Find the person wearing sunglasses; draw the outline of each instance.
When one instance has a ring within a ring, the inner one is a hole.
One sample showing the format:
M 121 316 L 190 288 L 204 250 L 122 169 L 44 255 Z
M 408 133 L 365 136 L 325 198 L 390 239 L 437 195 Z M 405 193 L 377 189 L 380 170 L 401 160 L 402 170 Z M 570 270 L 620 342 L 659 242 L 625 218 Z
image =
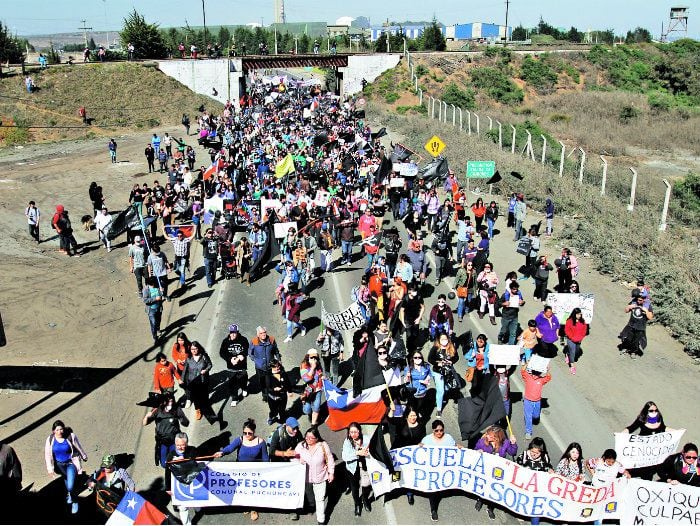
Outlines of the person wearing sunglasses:
M 686 443 L 683 448 L 681 453 L 670 455 L 664 462 L 659 470 L 660 479 L 672 485 L 683 484 L 696 487 L 700 487 L 700 466 L 698 462 L 698 447 L 693 443 Z
M 419 351 L 415 351 L 410 356 L 407 366 L 403 370 L 402 375 L 405 379 L 410 400 L 410 404 L 417 412 L 423 421 L 427 421 L 431 411 L 426 405 L 426 397 L 431 378 L 431 365 L 425 361 L 423 356 Z
M 319 352 L 315 349 L 309 349 L 301 362 L 300 369 L 301 380 L 305 383 L 304 390 L 302 394 L 303 413 L 309 416 L 312 426 L 317 426 L 322 396 L 324 374 L 321 363 L 319 359 Z
M 437 447 L 456 447 L 461 449 L 462 445 L 455 440 L 450 434 L 445 432 L 445 426 L 443 420 L 437 419 L 432 422 L 432 433 L 425 436 L 422 441 L 417 445 L 420 447 L 432 446 Z M 440 492 L 431 492 L 429 496 L 431 519 L 434 523 L 438 521 L 438 507 L 441 497 Z

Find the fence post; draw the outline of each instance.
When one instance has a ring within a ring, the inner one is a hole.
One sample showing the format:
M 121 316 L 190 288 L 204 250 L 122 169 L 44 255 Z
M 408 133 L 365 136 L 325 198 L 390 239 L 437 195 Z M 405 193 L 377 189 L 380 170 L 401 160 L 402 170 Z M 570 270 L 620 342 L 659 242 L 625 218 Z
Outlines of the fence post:
M 559 142 L 561 146 L 561 154 L 559 172 L 560 177 L 563 177 L 564 166 L 565 162 L 565 145 L 563 142 L 559 141 Z
M 512 132 L 512 136 L 511 153 L 515 155 L 516 141 L 516 133 L 517 131 L 515 127 L 511 123 Z
M 410 58 L 407 47 L 407 43 L 406 38 L 403 38 L 403 43 L 404 55 L 407 59 L 409 66 L 410 64 Z M 389 36 L 390 35 L 387 35 L 387 39 Z
M 468 110 L 465 111 L 467 111 L 468 119 L 468 135 L 470 136 L 472 135 L 471 120 L 472 112 Z
M 442 111 L 443 105 L 441 100 L 440 99 L 436 99 L 436 100 L 438 104 L 438 121 L 441 122 L 442 122 Z
M 664 184 L 666 185 L 666 189 L 663 208 L 662 213 L 661 222 L 659 228 L 660 231 L 666 231 L 667 225 L 667 217 L 672 187 L 666 179 L 663 179 Z
M 489 116 L 487 116 L 487 117 L 489 124 L 489 131 L 491 131 L 493 127 L 493 122 L 491 117 Z
M 496 121 L 496 122 L 498 126 L 499 133 L 498 137 L 499 143 L 499 150 L 502 150 L 502 124 L 500 121 Z
M 444 107 L 443 114 L 443 122 L 446 123 L 447 121 L 447 106 L 448 106 L 446 102 L 443 102 Z
M 463 129 L 463 112 L 461 107 L 458 108 L 459 112 L 459 130 L 462 131 Z
M 601 188 L 601 196 L 604 196 L 606 187 L 607 175 L 608 165 L 607 161 L 604 157 L 603 155 L 600 155 L 601 160 L 603 163 L 602 179 Z
M 634 204 L 636 192 L 637 179 L 638 173 L 634 168 L 631 167 L 629 168 L 632 173 L 632 183 L 630 197 L 630 201 L 626 209 L 630 212 L 634 210 Z
M 544 165 L 546 161 L 547 140 L 543 134 L 541 134 L 541 135 L 542 140 L 543 138 L 543 147 L 542 151 L 541 164 Z
M 580 147 L 578 148 L 581 153 L 581 162 L 579 172 L 579 184 L 583 184 L 584 168 L 585 163 L 586 159 L 586 154 L 584 150 Z
M 435 107 L 435 98 L 431 96 L 429 96 L 429 98 L 431 102 L 431 119 L 434 119 L 435 117 L 434 113 Z
M 417 88 L 419 96 L 419 105 L 422 106 L 423 100 L 423 90 L 419 88 Z
M 415 81 L 415 87 L 417 91 L 419 89 L 418 84 L 418 77 L 416 76 L 414 77 Z
M 451 104 L 452 108 L 452 122 L 454 128 L 456 125 L 456 106 L 453 104 Z
M 474 111 L 474 115 L 476 119 L 476 134 L 479 135 L 480 135 L 480 120 L 479 115 L 475 112 Z

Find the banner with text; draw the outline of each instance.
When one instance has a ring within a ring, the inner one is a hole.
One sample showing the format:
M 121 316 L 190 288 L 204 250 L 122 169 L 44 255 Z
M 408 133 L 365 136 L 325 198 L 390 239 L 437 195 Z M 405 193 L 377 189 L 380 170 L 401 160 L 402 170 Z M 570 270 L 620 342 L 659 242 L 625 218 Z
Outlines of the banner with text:
M 172 504 L 189 507 L 232 506 L 244 506 L 258 509 L 265 507 L 292 510 L 301 508 L 303 503 L 306 475 L 306 467 L 296 462 L 285 463 L 223 462 L 210 462 L 191 484 L 185 484 L 172 477 Z
M 627 469 L 637 468 L 656 465 L 661 463 L 670 455 L 676 452 L 679 443 L 686 429 L 679 429 L 651 435 L 635 435 L 627 433 L 615 433 L 615 450 L 617 454 L 617 459 Z
M 672 485 L 667 483 L 653 482 L 635 478 L 629 480 L 625 495 L 623 510 L 621 514 L 621 525 L 654 525 L 671 524 L 700 525 L 700 488 L 682 484 Z
M 367 465 L 375 495 L 381 495 L 399 487 L 425 492 L 433 492 L 449 490 L 461 490 L 497 504 L 518 515 L 526 517 L 539 517 L 554 521 L 573 522 L 587 522 L 602 519 L 618 519 L 621 499 L 627 480 L 621 478 L 603 487 L 594 487 L 575 482 L 555 474 L 533 471 L 501 457 L 465 448 L 411 446 L 390 451 L 395 469 L 400 472 L 400 482 L 392 482 L 392 477 L 382 464 L 368 456 Z
M 338 331 L 353 330 L 360 329 L 365 323 L 365 319 L 358 303 L 354 302 L 344 310 L 338 313 L 331 313 L 326 310 L 323 301 L 321 307 L 321 322 L 326 326 Z
M 572 310 L 577 307 L 581 309 L 583 318 L 586 323 L 590 324 L 592 321 L 594 305 L 594 294 L 553 293 L 547 294 L 547 303 L 552 307 L 553 311 L 563 326 Z

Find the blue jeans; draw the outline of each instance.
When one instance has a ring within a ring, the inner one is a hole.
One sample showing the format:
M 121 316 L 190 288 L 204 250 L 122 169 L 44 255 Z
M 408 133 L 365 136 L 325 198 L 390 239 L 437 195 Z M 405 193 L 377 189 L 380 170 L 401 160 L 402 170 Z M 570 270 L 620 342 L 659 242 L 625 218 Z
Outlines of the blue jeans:
M 370 271 L 376 255 L 374 254 L 367 254 L 368 263 L 365 269 L 365 273 L 367 273 Z
M 566 342 L 567 356 L 568 354 L 570 364 L 575 364 L 576 360 L 577 353 L 580 345 L 580 343 L 576 343 L 572 341 L 567 337 Z
M 488 218 L 487 219 L 487 228 L 489 240 L 493 238 L 493 233 L 495 222 L 495 220 Z
M 159 448 L 160 462 L 161 467 L 165 468 L 167 456 L 170 451 L 174 449 L 174 445 L 172 445 L 160 444 Z
M 203 262 L 207 284 L 210 288 L 213 286 L 216 280 L 216 270 L 217 260 L 215 259 L 204 258 Z M 182 277 L 181 280 L 182 283 Z
M 175 271 L 179 273 L 179 281 L 181 285 L 185 284 L 186 277 L 185 272 L 186 261 L 186 257 L 182 256 L 175 256 Z
M 352 258 L 352 248 L 353 244 L 352 241 L 341 240 L 342 260 L 343 263 L 347 262 L 351 262 Z
M 473 294 L 469 292 L 467 298 L 458 298 L 458 303 L 457 310 L 458 316 L 460 319 L 464 317 L 465 313 L 468 314 L 470 311 L 469 305 L 470 305 L 473 298 Z
M 439 373 L 432 371 L 431 375 L 435 383 L 436 389 L 436 407 L 438 411 L 442 410 L 443 403 L 445 391 L 444 381 L 443 376 Z
M 292 321 L 287 319 L 286 321 L 287 329 L 287 336 L 291 338 L 295 327 L 299 329 L 301 331 L 305 330 L 304 326 L 300 323 Z
M 501 328 L 499 334 L 499 340 L 504 341 L 507 335 L 508 340 L 507 341 L 508 345 L 514 345 L 516 341 L 516 336 L 518 325 L 518 318 L 509 318 L 501 317 Z
M 77 475 L 77 469 L 71 460 L 66 463 L 55 462 L 55 467 L 56 469 L 64 480 L 68 496 L 68 502 L 72 504 L 77 496 L 74 494 L 75 482 Z
M 332 267 L 332 250 L 320 250 L 320 265 L 323 272 L 327 272 L 331 271 Z
M 451 328 L 449 322 L 439 323 L 435 322 L 431 322 L 429 328 L 430 339 L 434 340 L 438 334 L 446 333 L 449 336 Z
M 516 220 L 515 223 L 515 234 L 514 241 L 518 241 L 519 240 L 521 236 L 523 220 Z
M 526 434 L 532 434 L 533 426 L 533 420 L 540 418 L 541 406 L 541 401 L 531 401 L 523 398 L 523 403 L 525 426 L 525 430 Z
M 311 414 L 312 412 L 317 413 L 320 411 L 321 399 L 321 391 L 318 391 L 309 396 L 306 401 L 303 405 L 303 413 L 307 415 Z
M 155 310 L 148 308 L 148 315 L 152 336 L 154 340 L 157 339 L 160 327 L 162 312 L 160 309 Z

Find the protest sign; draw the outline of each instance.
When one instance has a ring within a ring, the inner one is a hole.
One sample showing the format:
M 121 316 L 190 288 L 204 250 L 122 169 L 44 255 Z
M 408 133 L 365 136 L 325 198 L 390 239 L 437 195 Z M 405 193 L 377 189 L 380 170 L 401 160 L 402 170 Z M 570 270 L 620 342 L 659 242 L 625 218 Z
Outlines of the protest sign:
M 273 224 L 274 230 L 274 237 L 278 239 L 286 237 L 290 228 L 297 229 L 297 221 L 289 221 L 291 222 L 277 223 Z
M 374 458 L 368 456 L 367 465 L 374 493 L 378 496 L 397 488 L 404 488 L 427 493 L 454 490 L 461 490 L 497 504 L 520 516 L 545 518 L 552 521 L 571 522 L 587 522 L 603 519 L 617 519 L 627 479 L 620 478 L 602 487 L 592 487 L 555 474 L 530 470 L 500 456 L 463 448 L 422 447 L 412 446 L 390 451 L 395 470 L 400 472 L 399 480 L 394 482 L 388 470 Z
M 700 525 L 700 488 L 682 484 L 672 485 L 667 483 L 646 481 L 642 479 L 629 479 L 621 512 L 621 524 L 630 525 L 646 525 L 679 524 Z
M 390 187 L 393 188 L 403 188 L 405 181 L 406 180 L 402 177 L 394 177 L 390 178 Z
M 261 198 L 260 203 L 262 216 L 264 222 L 268 217 L 268 210 L 273 209 L 278 215 L 282 216 L 286 215 L 283 211 L 284 207 L 280 200 L 276 199 Z
M 551 358 L 546 358 L 536 354 L 532 354 L 530 359 L 528 363 L 528 368 L 532 371 L 540 372 L 541 373 L 545 373 L 548 369 Z
M 329 192 L 322 190 L 318 190 L 314 201 L 317 206 L 325 207 L 328 206 L 329 200 L 329 196 L 330 196 Z
M 547 295 L 547 302 L 552 308 L 554 313 L 563 325 L 573 309 L 577 307 L 581 309 L 584 321 L 589 324 L 592 322 L 594 303 L 594 294 L 551 293 Z
M 322 301 L 321 308 L 321 320 L 324 325 L 333 329 L 341 331 L 358 329 L 365 324 L 365 319 L 358 303 L 354 302 L 344 310 L 338 313 L 330 313 L 326 311 Z
M 493 365 L 502 365 L 507 366 L 518 365 L 520 361 L 520 346 L 516 345 L 505 345 L 491 344 L 489 347 L 489 363 Z
M 627 433 L 615 433 L 615 450 L 617 454 L 617 460 L 627 469 L 652 466 L 662 463 L 668 456 L 676 452 L 679 443 L 686 429 L 679 429 L 651 435 L 635 435 Z
M 268 507 L 278 509 L 294 510 L 302 507 L 305 487 L 306 467 L 296 462 L 288 463 L 222 462 L 214 462 L 210 463 L 190 484 L 185 484 L 172 477 L 172 504 L 189 507 L 230 506 L 242 506 L 255 508 Z
M 419 169 L 418 165 L 414 163 L 400 163 L 400 167 L 399 172 L 401 176 L 406 177 L 414 177 L 418 175 Z

